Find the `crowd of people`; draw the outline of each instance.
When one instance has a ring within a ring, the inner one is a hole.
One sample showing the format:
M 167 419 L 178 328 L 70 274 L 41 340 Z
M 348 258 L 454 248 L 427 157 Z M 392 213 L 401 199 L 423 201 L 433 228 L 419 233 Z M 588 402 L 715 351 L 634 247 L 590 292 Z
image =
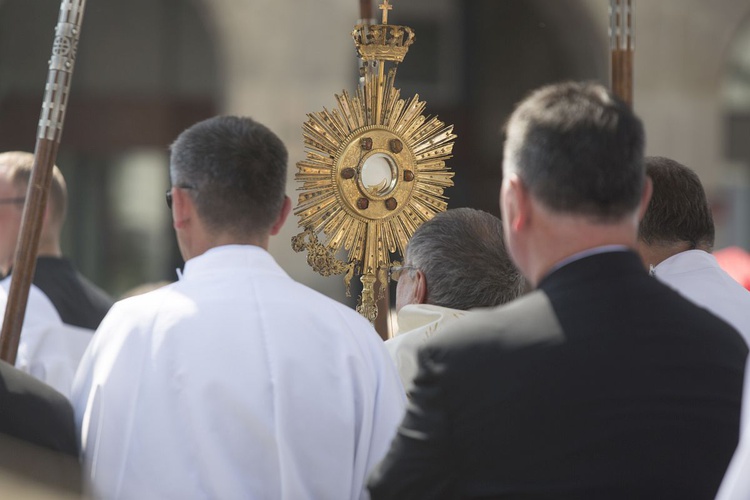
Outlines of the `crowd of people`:
M 13 440 L 0 454 L 3 469 L 22 453 L 48 457 L 41 471 L 26 471 L 34 483 L 47 482 L 66 494 L 105 498 L 406 499 L 410 498 L 639 499 L 750 499 L 750 388 L 746 369 L 750 331 L 750 293 L 721 269 L 712 253 L 715 226 L 697 174 L 672 159 L 646 156 L 643 123 L 628 106 L 599 84 L 567 82 L 539 88 L 518 104 L 506 125 L 500 192 L 500 218 L 473 208 L 451 209 L 422 224 L 410 239 L 403 262 L 389 271 L 397 286 L 398 335 L 384 343 L 369 323 L 351 309 L 292 280 L 268 252 L 269 240 L 279 232 L 292 208 L 285 191 L 288 157 L 284 144 L 269 128 L 247 117 L 220 116 L 192 125 L 171 144 L 167 201 L 185 267 L 177 281 L 115 303 L 76 272 L 59 251 L 59 233 L 65 213 L 65 185 L 57 170 L 43 232 L 50 242 L 32 285 L 16 368 L 0 361 L 0 433 Z M 30 157 L 15 153 L 0 154 L 0 260 L 8 276 L 28 175 L 19 180 L 15 170 Z M 65 301 L 79 306 L 88 312 L 72 312 Z

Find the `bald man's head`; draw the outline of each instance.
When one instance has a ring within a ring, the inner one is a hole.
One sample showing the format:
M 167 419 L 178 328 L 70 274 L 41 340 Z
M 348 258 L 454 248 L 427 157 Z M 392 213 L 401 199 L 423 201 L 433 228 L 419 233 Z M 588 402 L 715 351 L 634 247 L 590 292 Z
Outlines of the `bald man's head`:
M 34 154 L 20 151 L 0 152 L 0 270 L 7 272 L 12 263 L 21 222 L 21 216 L 34 164 Z M 39 255 L 59 255 L 60 237 L 67 209 L 67 190 L 65 181 L 58 167 L 54 166 L 39 246 Z

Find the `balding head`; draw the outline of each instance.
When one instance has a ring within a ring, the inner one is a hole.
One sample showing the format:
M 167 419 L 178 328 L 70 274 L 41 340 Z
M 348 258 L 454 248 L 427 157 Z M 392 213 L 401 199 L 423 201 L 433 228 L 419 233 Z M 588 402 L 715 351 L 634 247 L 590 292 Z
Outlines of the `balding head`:
M 34 164 L 34 154 L 27 152 L 15 151 L 0 153 L 0 175 L 3 179 L 13 184 L 15 188 L 19 190 L 21 196 L 25 197 Z M 67 190 L 66 183 L 59 168 L 54 166 L 48 201 L 50 208 L 51 221 L 61 228 L 67 211 Z
M 5 273 L 10 268 L 13 259 L 21 221 L 21 215 L 34 163 L 34 154 L 20 151 L 0 152 L 0 209 L 2 213 L 0 217 L 0 267 Z M 54 166 L 47 205 L 40 238 L 39 255 L 59 255 L 59 240 L 67 209 L 67 190 L 65 181 L 58 167 Z

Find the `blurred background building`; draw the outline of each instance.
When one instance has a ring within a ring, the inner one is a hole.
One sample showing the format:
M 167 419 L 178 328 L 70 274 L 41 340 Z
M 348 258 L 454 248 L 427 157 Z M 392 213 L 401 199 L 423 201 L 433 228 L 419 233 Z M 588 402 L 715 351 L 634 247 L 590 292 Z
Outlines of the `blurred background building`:
M 287 144 L 291 153 L 288 193 L 296 204 L 295 163 L 304 157 L 301 128 L 308 112 L 334 108 L 334 94 L 357 85 L 357 59 L 350 33 L 359 16 L 359 3 L 351 0 L 94 0 L 87 2 L 67 118 L 57 161 L 70 186 L 70 207 L 63 249 L 84 273 L 116 296 L 141 283 L 173 279 L 181 263 L 163 194 L 169 186 L 167 147 L 180 131 L 199 120 L 219 113 L 249 115 L 270 126 Z M 454 125 L 458 138 L 450 168 L 456 172 L 455 186 L 447 191 L 451 207 L 470 206 L 498 214 L 502 126 L 516 101 L 541 84 L 567 79 L 609 81 L 608 0 L 395 0 L 388 22 L 413 26 L 418 38 L 397 73 L 396 85 L 407 98 L 417 92 L 427 103 L 427 113 Z M 713 202 L 718 229 L 717 248 L 736 244 L 750 250 L 750 4 L 745 0 L 636 0 L 635 108 L 646 124 L 649 154 L 669 156 L 697 170 Z M 19 149 L 33 151 L 49 56 L 59 7 L 59 0 L 0 0 L 0 150 Z M 292 252 L 289 239 L 298 232 L 295 216 L 272 242 L 271 251 L 293 277 L 343 301 L 341 279 L 317 277 L 307 266 L 304 255 Z

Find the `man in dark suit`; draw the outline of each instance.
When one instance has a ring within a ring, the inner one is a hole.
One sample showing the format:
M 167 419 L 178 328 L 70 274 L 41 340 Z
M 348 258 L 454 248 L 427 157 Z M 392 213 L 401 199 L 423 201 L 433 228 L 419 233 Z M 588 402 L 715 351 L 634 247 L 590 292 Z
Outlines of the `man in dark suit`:
M 501 201 L 505 239 L 514 262 L 537 290 L 509 304 L 461 320 L 422 347 L 411 403 L 388 455 L 371 475 L 369 486 L 373 498 L 471 498 L 576 499 L 713 498 L 738 440 L 742 382 L 747 349 L 738 333 L 723 321 L 692 304 L 648 275 L 635 252 L 638 221 L 648 203 L 651 189 L 643 168 L 644 131 L 641 122 L 630 109 L 600 85 L 567 83 L 540 88 L 519 105 L 508 122 Z
M 43 498 L 78 494 L 81 490 L 81 471 L 78 459 L 78 451 L 72 406 L 64 396 L 42 382 L 0 360 L 0 490 L 13 497 L 24 496 Z

